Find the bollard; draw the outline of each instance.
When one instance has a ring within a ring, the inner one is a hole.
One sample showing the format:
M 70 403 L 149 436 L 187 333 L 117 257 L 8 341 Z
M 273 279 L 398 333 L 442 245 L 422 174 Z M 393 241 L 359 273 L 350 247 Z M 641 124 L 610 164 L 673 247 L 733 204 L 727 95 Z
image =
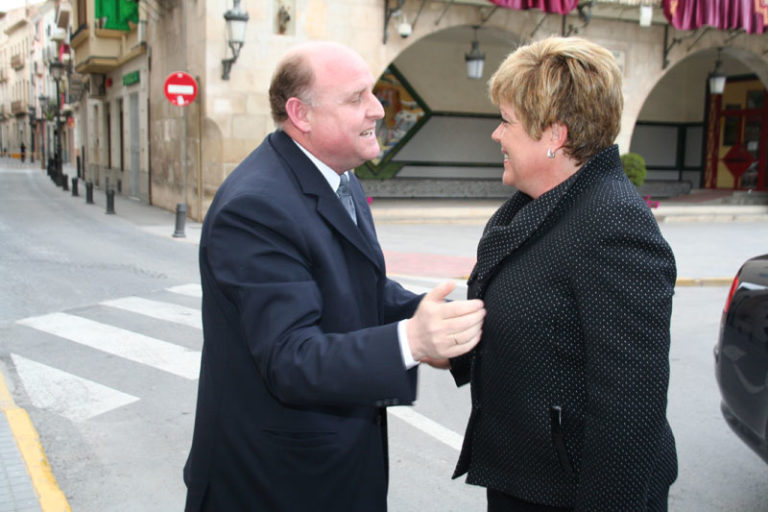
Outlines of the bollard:
M 94 204 L 93 195 L 93 183 L 89 181 L 90 182 L 86 182 L 86 203 L 89 204 Z
M 62 188 L 65 192 L 69 190 L 68 181 L 68 175 L 62 173 L 61 176 L 61 184 Z
M 175 237 L 185 237 L 185 221 L 187 209 L 187 205 L 184 203 L 177 203 L 176 211 L 175 226 L 175 230 L 172 236 Z
M 72 184 L 72 196 L 77 198 L 78 194 L 78 179 L 77 177 L 73 177 L 71 178 Z
M 107 189 L 106 194 L 106 214 L 115 214 L 114 203 L 114 197 L 115 191 L 112 189 Z

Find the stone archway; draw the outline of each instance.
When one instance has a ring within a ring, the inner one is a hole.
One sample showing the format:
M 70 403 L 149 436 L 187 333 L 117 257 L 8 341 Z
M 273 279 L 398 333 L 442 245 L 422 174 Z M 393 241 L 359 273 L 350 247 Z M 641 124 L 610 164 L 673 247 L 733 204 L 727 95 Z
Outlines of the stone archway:
M 700 48 L 672 61 L 648 91 L 625 111 L 625 123 L 632 123 L 629 150 L 643 155 L 646 159 L 649 171 L 648 180 L 688 182 L 693 188 L 705 187 L 705 169 L 712 142 L 708 136 L 707 120 L 709 115 L 707 103 L 707 79 L 718 57 L 718 46 Z M 760 55 L 749 49 L 736 47 L 724 47 L 721 52 L 721 70 L 726 76 L 741 77 L 757 75 L 765 85 L 765 77 L 768 72 L 768 63 Z M 636 108 L 636 115 L 631 113 Z

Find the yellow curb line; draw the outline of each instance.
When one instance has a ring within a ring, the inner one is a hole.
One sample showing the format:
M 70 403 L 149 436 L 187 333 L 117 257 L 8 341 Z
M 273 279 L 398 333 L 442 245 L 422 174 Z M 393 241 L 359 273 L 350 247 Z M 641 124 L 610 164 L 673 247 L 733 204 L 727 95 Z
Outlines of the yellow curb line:
M 697 286 L 701 287 L 708 286 L 730 286 L 733 281 L 733 277 L 722 277 L 700 278 L 693 278 L 679 277 L 676 282 L 676 286 Z
M 6 385 L 4 376 L 0 373 L 0 407 L 5 415 L 29 474 L 43 512 L 71 512 L 71 509 L 53 474 L 39 439 L 38 434 L 27 412 L 16 405 Z

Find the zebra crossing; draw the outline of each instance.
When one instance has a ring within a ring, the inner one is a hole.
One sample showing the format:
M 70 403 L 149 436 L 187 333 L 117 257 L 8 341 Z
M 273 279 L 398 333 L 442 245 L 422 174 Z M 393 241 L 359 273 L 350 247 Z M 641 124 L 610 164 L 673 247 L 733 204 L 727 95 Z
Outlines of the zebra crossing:
M 43 353 L 57 350 L 68 353 L 74 352 L 72 347 L 84 347 L 81 366 L 99 366 L 97 354 L 104 355 L 113 366 L 128 362 L 159 371 L 188 383 L 195 383 L 199 374 L 201 351 L 172 340 L 160 339 L 113 323 L 136 324 L 136 316 L 158 322 L 153 328 L 162 334 L 172 332 L 166 324 L 192 330 L 196 333 L 200 347 L 202 340 L 202 325 L 199 300 L 202 296 L 201 285 L 192 283 L 168 288 L 152 297 L 129 296 L 102 301 L 90 307 L 24 318 L 15 322 L 19 326 L 33 331 L 32 337 L 49 336 L 51 341 L 41 341 Z M 62 416 L 75 423 L 84 422 L 119 408 L 139 402 L 143 398 L 128 391 L 114 388 L 119 378 L 111 378 L 109 385 L 96 380 L 16 352 L 10 347 L 10 357 L 31 404 L 36 408 Z M 462 436 L 420 414 L 410 407 L 393 407 L 388 411 L 402 421 L 456 450 L 461 446 Z M 404 285 L 414 293 L 426 293 L 441 280 L 411 278 Z M 460 284 L 455 292 L 457 299 L 465 294 Z M 185 302 L 196 302 L 196 307 L 179 304 Z M 105 308 L 112 313 L 97 312 L 98 308 Z M 25 346 L 20 342 L 15 348 Z M 168 296 L 183 298 L 174 300 Z
M 194 382 L 199 376 L 200 351 L 166 340 L 107 323 L 114 315 L 106 315 L 107 321 L 87 318 L 94 309 L 103 308 L 127 317 L 123 323 L 135 321 L 135 315 L 193 329 L 202 341 L 202 325 L 199 305 L 191 307 L 170 300 L 133 296 L 102 301 L 92 307 L 76 311 L 58 312 L 21 319 L 15 323 L 38 334 L 49 335 L 54 340 L 49 351 L 59 350 L 72 352 L 72 345 L 86 348 L 96 353 L 114 357 L 178 377 L 188 382 Z M 10 357 L 31 404 L 40 409 L 60 415 L 76 423 L 85 421 L 110 411 L 140 401 L 141 397 L 94 380 L 34 359 L 28 354 L 15 353 L 12 346 Z M 173 296 L 198 298 L 202 296 L 200 285 L 192 283 L 163 290 Z

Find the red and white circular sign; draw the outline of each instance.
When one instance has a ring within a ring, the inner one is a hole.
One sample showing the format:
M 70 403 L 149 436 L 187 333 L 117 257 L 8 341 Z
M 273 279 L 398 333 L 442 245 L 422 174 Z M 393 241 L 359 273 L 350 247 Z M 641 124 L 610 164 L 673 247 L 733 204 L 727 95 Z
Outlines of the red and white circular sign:
M 194 101 L 197 95 L 198 87 L 194 78 L 186 72 L 178 71 L 169 74 L 164 83 L 164 92 L 166 97 L 171 104 L 183 107 Z

